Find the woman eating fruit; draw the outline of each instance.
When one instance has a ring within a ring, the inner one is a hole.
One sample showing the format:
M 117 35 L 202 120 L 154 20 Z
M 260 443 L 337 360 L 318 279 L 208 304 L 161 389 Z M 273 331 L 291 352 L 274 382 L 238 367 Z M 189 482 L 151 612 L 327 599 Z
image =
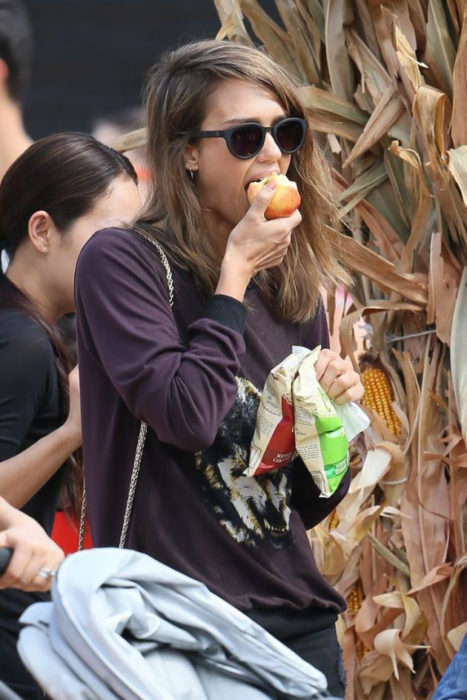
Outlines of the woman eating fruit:
M 318 572 L 305 532 L 331 512 L 349 489 L 348 473 L 331 498 L 322 498 L 300 459 L 259 477 L 244 476 L 260 393 L 271 368 L 288 355 L 293 345 L 323 348 L 314 369 L 327 395 L 340 404 L 361 398 L 362 386 L 350 363 L 328 349 L 328 329 L 319 289 L 345 277 L 333 255 L 326 236 L 326 226 L 337 226 L 329 170 L 308 129 L 304 111 L 290 76 L 260 51 L 224 41 L 191 43 L 165 55 L 148 77 L 146 91 L 148 146 L 153 172 L 152 192 L 146 209 L 131 230 L 101 230 L 86 244 L 78 261 L 75 287 L 82 401 L 84 462 L 92 537 L 96 546 L 116 546 L 121 534 L 140 421 L 148 424 L 136 489 L 124 543 L 206 584 L 208 588 L 248 615 L 326 675 L 330 691 L 342 696 L 344 685 L 334 623 L 345 602 Z

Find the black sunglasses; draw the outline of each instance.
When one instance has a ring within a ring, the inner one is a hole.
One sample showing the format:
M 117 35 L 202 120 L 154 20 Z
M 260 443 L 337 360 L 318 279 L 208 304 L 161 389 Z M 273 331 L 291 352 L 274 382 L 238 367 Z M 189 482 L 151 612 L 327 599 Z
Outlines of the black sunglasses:
M 261 150 L 265 141 L 266 133 L 270 132 L 281 153 L 290 154 L 299 150 L 303 144 L 305 137 L 307 125 L 305 119 L 295 117 L 283 118 L 271 126 L 266 127 L 259 123 L 253 122 L 244 123 L 225 130 L 196 131 L 190 135 L 192 139 L 221 137 L 225 139 L 228 149 L 233 156 L 240 159 L 248 159 L 257 155 Z

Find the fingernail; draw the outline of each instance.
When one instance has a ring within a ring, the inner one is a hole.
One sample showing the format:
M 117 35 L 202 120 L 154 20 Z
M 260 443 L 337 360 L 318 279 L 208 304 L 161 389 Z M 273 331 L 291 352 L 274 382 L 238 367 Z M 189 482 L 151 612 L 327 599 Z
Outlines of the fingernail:
M 275 180 L 270 180 L 267 184 L 267 188 L 271 190 L 273 190 L 276 188 L 277 184 Z

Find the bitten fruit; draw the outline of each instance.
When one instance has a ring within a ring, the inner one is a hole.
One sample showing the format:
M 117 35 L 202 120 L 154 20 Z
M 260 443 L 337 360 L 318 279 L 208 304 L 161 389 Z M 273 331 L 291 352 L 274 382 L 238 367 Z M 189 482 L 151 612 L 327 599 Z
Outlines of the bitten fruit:
M 276 180 L 277 184 L 273 198 L 265 211 L 265 219 L 274 219 L 289 216 L 299 207 L 301 200 L 300 194 L 298 192 L 296 183 L 289 180 L 286 175 L 274 173 L 272 175 L 259 181 L 251 182 L 247 189 L 247 196 L 250 204 L 265 184 L 272 180 Z

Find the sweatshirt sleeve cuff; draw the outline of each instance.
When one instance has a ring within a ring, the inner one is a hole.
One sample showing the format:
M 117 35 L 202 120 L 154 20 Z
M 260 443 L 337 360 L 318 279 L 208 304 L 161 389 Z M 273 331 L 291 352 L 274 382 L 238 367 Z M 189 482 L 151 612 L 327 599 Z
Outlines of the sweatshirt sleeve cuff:
M 218 294 L 211 297 L 206 307 L 205 313 L 205 317 L 220 323 L 243 335 L 245 329 L 246 319 L 246 308 L 241 302 L 227 295 Z

